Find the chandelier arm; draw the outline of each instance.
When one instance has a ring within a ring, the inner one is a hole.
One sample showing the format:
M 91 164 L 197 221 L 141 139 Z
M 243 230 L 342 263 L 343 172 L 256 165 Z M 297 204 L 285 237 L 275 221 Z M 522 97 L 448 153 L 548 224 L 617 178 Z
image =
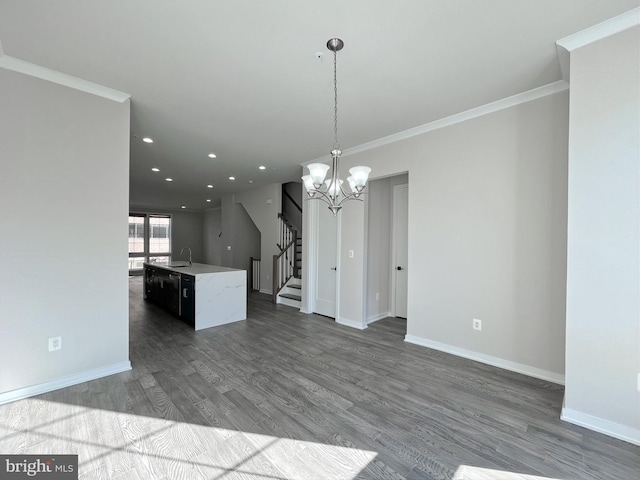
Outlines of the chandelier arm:
M 346 196 L 339 202 L 337 206 L 341 206 L 344 202 L 352 200 L 362 201 L 365 199 L 358 197 L 356 197 L 353 193 Z
M 340 186 L 339 184 L 340 190 L 344 198 L 346 198 L 354 194 L 346 192 L 343 187 L 341 183 Z
M 307 198 L 307 200 L 321 200 L 328 204 L 329 206 L 334 205 L 329 194 L 326 192 L 321 191 L 317 189 L 313 190 L 314 196 L 312 197 Z

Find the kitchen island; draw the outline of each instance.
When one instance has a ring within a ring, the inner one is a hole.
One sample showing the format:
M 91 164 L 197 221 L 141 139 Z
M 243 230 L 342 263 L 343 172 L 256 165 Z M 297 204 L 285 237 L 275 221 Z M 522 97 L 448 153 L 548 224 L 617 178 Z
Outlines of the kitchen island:
M 219 266 L 196 263 L 176 262 L 170 264 L 144 263 L 144 298 L 157 304 L 173 313 L 197 330 L 221 325 L 246 319 L 247 294 L 246 271 Z

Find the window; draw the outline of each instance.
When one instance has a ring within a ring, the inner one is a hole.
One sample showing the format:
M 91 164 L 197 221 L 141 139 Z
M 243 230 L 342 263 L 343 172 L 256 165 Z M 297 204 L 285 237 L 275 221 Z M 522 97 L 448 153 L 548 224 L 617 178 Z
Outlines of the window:
M 171 218 L 169 215 L 147 214 L 139 214 L 131 213 L 129 217 L 129 272 L 133 273 L 142 271 L 144 262 L 151 263 L 169 263 L 171 254 Z

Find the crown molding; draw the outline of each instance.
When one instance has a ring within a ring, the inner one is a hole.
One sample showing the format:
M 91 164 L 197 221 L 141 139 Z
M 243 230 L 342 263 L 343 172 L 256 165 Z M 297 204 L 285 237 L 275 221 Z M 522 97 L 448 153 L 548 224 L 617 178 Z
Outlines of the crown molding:
M 539 87 L 493 102 L 456 114 L 384 137 L 344 150 L 341 157 L 345 157 L 377 148 L 436 130 L 512 107 L 567 90 L 570 85 L 566 82 L 562 80 Z M 302 163 L 302 167 L 312 163 L 326 161 L 326 155 L 314 160 Z
M 616 34 L 633 27 L 640 25 L 640 6 L 629 11 L 600 23 L 581 31 L 556 41 L 556 47 L 561 68 L 563 79 L 569 83 L 570 80 L 569 55 L 572 51 Z
M 107 87 L 40 66 L 12 57 L 2 54 L 0 44 L 0 68 L 13 71 L 41 79 L 87 93 L 102 97 L 116 102 L 123 103 L 130 99 L 130 95 Z

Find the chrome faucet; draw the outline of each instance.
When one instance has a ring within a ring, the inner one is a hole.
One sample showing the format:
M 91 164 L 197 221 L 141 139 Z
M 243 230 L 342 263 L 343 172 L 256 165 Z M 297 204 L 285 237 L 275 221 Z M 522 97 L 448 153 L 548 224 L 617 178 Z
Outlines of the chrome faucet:
M 182 255 L 185 249 L 188 249 L 189 251 L 189 266 L 192 266 L 192 252 L 190 248 L 191 247 L 183 247 L 181 250 L 180 255 Z

